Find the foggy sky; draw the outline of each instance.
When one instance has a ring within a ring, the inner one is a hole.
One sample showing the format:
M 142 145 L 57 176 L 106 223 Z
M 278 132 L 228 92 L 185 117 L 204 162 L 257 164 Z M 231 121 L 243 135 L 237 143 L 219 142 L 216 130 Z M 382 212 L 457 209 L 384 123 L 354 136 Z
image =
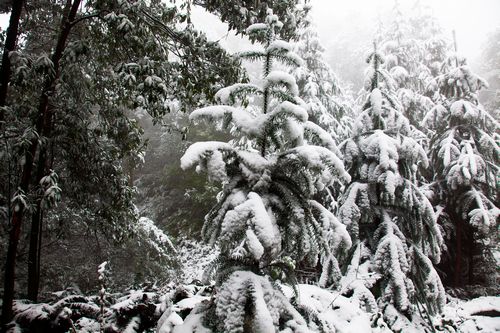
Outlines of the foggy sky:
M 451 38 L 451 30 L 456 29 L 458 52 L 473 61 L 479 55 L 484 44 L 488 33 L 500 27 L 500 0 L 420 0 L 421 4 L 429 6 L 432 14 L 436 17 L 443 28 L 445 34 Z M 328 54 L 329 39 L 349 33 L 356 26 L 368 27 L 377 22 L 377 15 L 389 12 L 394 6 L 395 0 L 311 0 L 313 17 L 321 39 L 326 48 Z M 403 13 L 408 15 L 416 0 L 398 0 Z

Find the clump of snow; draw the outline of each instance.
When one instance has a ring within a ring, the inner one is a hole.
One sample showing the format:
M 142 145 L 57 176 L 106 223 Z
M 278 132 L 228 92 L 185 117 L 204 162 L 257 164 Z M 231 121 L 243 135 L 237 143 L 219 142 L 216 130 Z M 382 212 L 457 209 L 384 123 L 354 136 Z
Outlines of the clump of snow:
M 377 88 L 373 89 L 370 95 L 371 108 L 373 113 L 379 117 L 382 113 L 382 95 L 381 91 Z
M 322 325 L 325 332 L 352 333 L 371 332 L 371 315 L 361 310 L 358 301 L 353 299 L 347 298 L 341 295 L 337 292 L 333 292 L 311 285 L 297 284 L 298 293 L 297 304 L 302 307 L 316 314 Z M 285 293 L 289 298 L 293 297 L 293 291 L 288 287 L 283 287 Z M 319 330 L 316 326 L 316 330 L 312 330 L 319 332 Z
M 215 93 L 215 99 L 219 101 L 222 104 L 234 104 L 236 96 L 240 94 L 249 92 L 261 94 L 262 90 L 257 86 L 253 84 L 241 83 L 236 84 L 222 88 Z
M 263 23 L 255 23 L 246 28 L 246 33 L 249 34 L 255 33 L 257 32 L 266 31 L 268 27 L 267 24 Z
M 250 192 L 247 197 L 247 200 L 227 212 L 221 226 L 221 239 L 223 240 L 232 238 L 236 234 L 245 229 L 245 242 L 250 253 L 257 261 L 263 254 L 264 249 L 269 253 L 279 253 L 281 245 L 281 238 L 275 221 L 270 216 L 260 196 L 256 193 Z M 238 255 L 244 255 L 244 249 L 239 249 Z
M 268 51 L 280 50 L 284 50 L 290 52 L 292 51 L 293 47 L 291 43 L 281 40 L 276 40 L 272 42 L 271 42 L 269 46 L 267 48 Z
M 298 96 L 299 90 L 296 82 L 294 77 L 290 74 L 285 72 L 276 70 L 271 72 L 265 77 L 264 88 L 267 88 L 274 85 L 283 85 L 287 87 L 290 91 L 293 96 Z
M 232 151 L 233 147 L 228 143 L 219 142 L 215 141 L 209 141 L 207 142 L 198 142 L 193 144 L 188 148 L 184 154 L 181 159 L 181 168 L 185 170 L 192 166 L 196 163 L 199 162 L 203 155 L 212 155 L 216 151 L 222 150 L 223 151 Z M 212 170 L 216 174 L 221 170 Z
M 174 328 L 175 326 L 179 326 L 183 324 L 183 319 L 175 312 L 171 312 L 170 314 L 162 324 L 157 330 L 156 333 L 172 333 L 174 332 Z
M 212 330 L 208 328 L 203 325 L 203 320 L 205 312 L 203 310 L 205 309 L 201 306 L 198 306 L 190 312 L 190 313 L 185 319 L 182 325 L 176 326 L 174 328 L 173 333 L 213 333 Z
M 305 160 L 307 165 L 313 168 L 326 169 L 330 167 L 337 172 L 343 181 L 348 182 L 350 181 L 350 176 L 345 170 L 342 162 L 337 155 L 336 155 L 330 150 L 326 148 L 318 146 L 300 146 L 289 150 L 286 154 L 292 158 L 296 157 Z

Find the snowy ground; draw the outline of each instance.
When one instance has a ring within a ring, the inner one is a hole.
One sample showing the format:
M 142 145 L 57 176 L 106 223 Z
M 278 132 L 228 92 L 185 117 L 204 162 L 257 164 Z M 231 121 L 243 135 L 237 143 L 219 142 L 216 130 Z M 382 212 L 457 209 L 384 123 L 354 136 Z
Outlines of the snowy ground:
M 376 304 L 369 307 L 361 301 L 359 295 L 347 296 L 338 291 L 324 289 L 313 285 L 299 284 L 295 291 L 289 286 L 282 285 L 281 288 L 288 299 L 296 298 L 297 305 L 317 317 L 327 332 L 338 333 L 360 333 L 367 332 L 380 333 L 399 332 L 403 333 L 424 332 L 450 332 L 470 333 L 474 332 L 489 333 L 500 332 L 500 297 L 481 297 L 466 301 L 448 296 L 443 315 L 433 319 L 434 330 L 417 312 L 411 320 L 400 314 L 392 307 L 377 310 Z M 156 327 L 156 333 L 215 333 L 203 326 L 202 307 L 211 301 L 213 284 L 202 284 L 203 273 L 215 258 L 218 252 L 216 248 L 199 244 L 193 241 L 186 241 L 179 249 L 184 270 L 177 283 L 173 282 L 162 288 L 154 290 L 132 290 L 110 297 L 111 304 L 105 306 L 105 327 L 111 328 L 110 332 L 137 332 L 141 320 L 148 319 L 150 328 Z M 75 315 L 79 317 L 72 320 L 78 332 L 99 332 L 100 304 L 97 296 L 81 296 L 62 293 L 55 295 L 56 299 L 52 303 L 30 304 L 21 300 L 15 301 L 16 325 L 9 332 L 27 332 L 34 327 L 61 327 L 61 323 Z M 151 309 L 147 317 L 130 317 L 128 313 L 145 308 Z M 321 332 L 313 321 L 309 321 L 309 332 Z M 120 326 L 122 320 L 128 320 L 128 325 Z
M 362 310 L 363 306 L 355 299 L 342 296 L 339 292 L 327 290 L 312 285 L 302 284 L 298 286 L 298 303 L 305 306 L 315 312 L 321 320 L 325 321 L 332 332 L 345 333 L 378 332 L 432 332 L 428 323 L 420 318 L 415 319 L 411 322 L 403 317 L 396 315 L 391 318 L 382 319 L 378 313 L 373 314 Z M 447 304 L 441 317 L 435 319 L 434 323 L 440 332 L 452 332 L 469 333 L 476 332 L 489 333 L 500 332 L 500 297 L 481 297 L 467 301 L 448 296 Z M 169 330 L 159 331 L 159 333 L 173 332 L 178 333 L 190 332 L 206 332 L 202 329 L 195 331 L 195 327 L 202 327 L 199 314 L 192 314 L 187 318 L 185 318 L 186 324 L 182 326 L 183 320 L 178 314 L 182 312 L 186 313 L 186 309 L 192 309 L 201 302 L 208 299 L 205 289 L 189 285 L 187 289 L 191 291 L 190 297 L 174 305 L 171 321 L 172 329 L 174 322 L 177 327 L 175 331 Z M 190 241 L 185 244 L 189 251 L 181 251 L 189 255 L 182 256 L 185 281 L 202 280 L 203 272 L 217 256 L 217 250 L 212 247 L 194 243 Z M 292 288 L 284 286 L 283 290 L 290 299 L 294 295 Z M 391 326 L 392 330 L 385 327 Z
M 376 313 L 372 314 L 363 311 L 357 301 L 312 285 L 300 284 L 298 288 L 300 297 L 299 304 L 307 306 L 310 310 L 315 312 L 322 321 L 326 322 L 330 332 L 342 333 L 383 332 L 432 332 L 427 322 L 419 318 L 411 322 L 407 319 L 397 315 L 391 316 L 391 310 L 387 311 L 385 319 Z M 453 332 L 470 333 L 474 332 L 491 333 L 500 332 L 500 297 L 481 297 L 468 301 L 461 301 L 457 299 L 450 299 L 442 316 L 435 319 L 436 332 Z M 195 292 L 187 298 L 174 305 L 173 311 L 165 321 L 164 326 L 157 333 L 165 333 L 212 332 L 202 327 L 200 314 L 195 309 L 184 321 L 179 314 L 189 308 L 194 309 L 200 302 L 208 300 L 207 295 L 200 295 Z M 291 288 L 284 288 L 285 292 L 290 298 L 293 294 Z M 199 291 L 204 294 L 205 290 L 203 288 Z M 191 291 L 196 290 L 190 287 Z

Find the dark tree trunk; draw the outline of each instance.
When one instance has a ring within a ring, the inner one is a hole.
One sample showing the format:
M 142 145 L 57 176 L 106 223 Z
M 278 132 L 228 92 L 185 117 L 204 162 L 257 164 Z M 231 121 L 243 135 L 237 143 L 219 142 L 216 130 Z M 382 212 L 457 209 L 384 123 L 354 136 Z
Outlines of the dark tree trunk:
M 40 282 L 40 260 L 41 238 L 42 234 L 41 229 L 43 218 L 43 212 L 41 204 L 41 201 L 39 201 L 35 210 L 32 215 L 32 220 L 30 234 L 30 241 L 28 257 L 28 287 L 27 294 L 29 299 L 34 302 L 37 302 L 38 298 L 38 294 Z
M 72 26 L 72 22 L 75 20 L 81 0 L 67 0 L 65 5 L 60 32 L 57 41 L 56 47 L 52 57 L 52 61 L 54 68 L 54 76 L 46 79 L 40 99 L 38 109 L 38 117 L 36 125 L 36 130 L 41 137 L 46 137 L 50 132 L 52 117 L 52 112 L 49 108 L 49 98 L 54 93 L 55 86 L 60 74 L 60 63 Z M 17 248 L 19 242 L 20 232 L 23 220 L 24 206 L 13 213 L 5 271 L 4 292 L 2 311 L 2 324 L 8 323 L 12 318 L 13 312 L 12 308 L 13 304 L 15 277 L 15 268 Z M 21 182 L 20 187 L 26 194 L 29 187 L 32 176 L 34 157 L 38 149 L 38 139 L 31 140 L 29 148 L 25 155 L 25 163 L 22 169 Z M 46 164 L 43 160 L 38 162 Z
M 28 256 L 28 282 L 27 291 L 28 299 L 37 303 L 40 281 L 40 255 L 42 234 L 43 212 L 42 203 L 43 197 L 43 193 L 40 193 L 37 197 L 36 204 L 36 208 L 32 215 L 32 219 L 30 233 L 30 240 Z M 35 186 L 39 186 L 41 180 L 47 172 L 47 149 L 44 145 L 40 150 L 37 166 L 36 177 L 34 182 Z M 49 123 L 50 128 L 47 131 L 45 135 L 50 138 L 51 132 L 51 127 Z
M 468 239 L 467 238 L 468 247 L 467 245 L 468 253 L 468 284 L 471 285 L 475 283 L 474 278 L 474 264 L 475 246 L 474 237 L 472 237 L 474 231 L 470 230 L 470 233 L 467 233 Z
M 18 243 L 19 243 L 22 221 L 24 210 L 24 206 L 20 205 L 19 207 L 14 207 L 14 212 L 12 217 L 9 235 L 9 243 L 8 247 L 5 267 L 4 288 L 2 311 L 2 324 L 7 324 L 12 319 L 13 311 L 12 306 L 14 296 L 15 276 L 15 269 Z M 25 193 L 27 192 L 30 182 L 34 156 L 37 148 L 37 140 L 31 141 L 30 150 L 25 153 L 25 163 L 23 167 L 20 185 L 20 189 Z
M 14 296 L 15 270 L 15 263 L 17 251 L 17 247 L 19 242 L 21 228 L 20 227 L 20 222 L 18 216 L 15 212 L 12 219 L 12 226 L 10 230 L 9 236 L 9 240 L 8 249 L 5 267 L 3 306 L 2 307 L 2 323 L 4 324 L 8 323 L 11 319 L 13 314 L 12 308 L 12 304 Z
M 473 234 L 474 230 L 460 215 L 453 212 L 450 216 L 455 225 L 455 256 L 453 259 L 453 286 L 456 288 L 462 288 L 465 286 L 473 283 L 473 258 L 475 247 Z
M 462 250 L 462 231 L 463 233 L 462 219 L 454 213 L 453 216 L 456 227 L 456 249 L 455 253 L 454 272 L 454 288 L 458 288 L 462 286 L 462 278 L 461 280 L 462 272 L 462 263 L 463 259 Z
M 20 19 L 22 11 L 23 4 L 24 0 L 14 0 L 12 3 L 12 7 L 9 24 L 6 37 L 4 49 L 2 57 L 2 62 L 0 72 L 0 108 L 6 105 L 7 94 L 11 73 L 11 66 L 10 62 L 9 53 L 15 49 L 18 34 L 19 24 Z M 0 122 L 4 120 L 4 113 L 3 109 L 0 109 Z

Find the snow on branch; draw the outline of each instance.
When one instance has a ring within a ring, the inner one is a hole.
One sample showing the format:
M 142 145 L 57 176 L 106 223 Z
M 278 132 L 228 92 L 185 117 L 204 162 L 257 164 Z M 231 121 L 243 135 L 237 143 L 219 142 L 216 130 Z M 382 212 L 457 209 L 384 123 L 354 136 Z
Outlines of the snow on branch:
M 336 145 L 331 135 L 316 124 L 308 120 L 303 126 L 305 136 L 308 137 L 312 144 L 317 144 L 329 149 L 333 152 L 338 156 L 342 156 Z
M 228 143 L 221 142 L 215 141 L 208 141 L 206 142 L 198 142 L 193 144 L 188 148 L 184 154 L 181 159 L 181 168 L 185 170 L 191 167 L 195 164 L 200 163 L 204 160 L 208 160 L 217 152 L 233 152 L 233 147 Z M 209 170 L 209 174 L 212 171 L 216 173 L 221 171 L 216 168 L 222 166 L 220 165 L 214 166 L 214 170 Z M 225 169 L 225 164 L 222 165 Z
M 281 71 L 272 71 L 265 77 L 264 88 L 265 89 L 276 86 L 284 86 L 288 88 L 290 92 L 293 96 L 298 96 L 299 91 L 295 79 L 291 74 Z
M 342 162 L 337 155 L 336 155 L 330 150 L 324 147 L 304 145 L 305 146 L 299 146 L 291 149 L 278 157 L 281 159 L 298 159 L 303 161 L 305 166 L 306 165 L 311 168 L 322 169 L 331 168 L 340 177 L 342 181 L 350 182 L 351 178 L 349 174 L 345 170 Z
M 191 121 L 209 120 L 215 122 L 225 122 L 227 121 L 233 123 L 235 127 L 247 135 L 256 136 L 261 133 L 261 124 L 264 119 L 263 116 L 255 117 L 245 110 L 226 105 L 216 105 L 214 106 L 210 106 L 198 109 L 192 112 L 189 117 Z
M 329 211 L 325 207 L 314 200 L 309 200 L 310 207 L 319 212 L 319 221 L 323 224 L 323 229 L 327 234 L 325 238 L 329 241 L 329 248 L 334 252 L 341 250 L 344 251 L 350 249 L 352 245 L 351 237 L 347 231 L 346 226 L 338 221 L 336 217 Z
M 266 52 L 260 50 L 258 51 L 247 51 L 241 52 L 236 54 L 236 57 L 242 59 L 253 61 L 255 61 L 263 59 L 266 57 Z
M 247 27 L 246 32 L 247 34 L 251 34 L 256 33 L 263 32 L 267 31 L 268 27 L 268 25 L 264 23 L 255 23 Z
M 405 238 L 394 223 L 390 222 L 384 222 L 379 226 L 377 232 L 383 234 L 378 244 L 374 259 L 374 269 L 380 274 L 389 277 L 385 280 L 384 293 L 384 298 L 394 304 L 398 309 L 403 311 L 409 308 L 411 303 L 409 298 L 413 295 L 414 289 L 413 284 L 411 280 L 407 278 L 410 267 L 408 260 L 406 256 L 408 250 L 404 244 Z
M 261 95 L 263 92 L 261 88 L 253 84 L 239 83 L 220 89 L 215 95 L 215 99 L 219 101 L 222 104 L 236 104 L 236 98 L 243 96 L 250 95 L 248 94 Z
M 145 217 L 141 217 L 138 222 L 137 227 L 136 225 L 137 232 L 144 235 L 144 239 L 160 256 L 167 257 L 173 254 L 177 254 L 174 246 L 167 235 L 160 229 L 159 229 L 151 219 Z M 166 253 L 167 250 L 172 253 Z
M 232 254 L 244 257 L 249 252 L 255 260 L 259 260 L 262 256 L 265 248 L 267 253 L 278 253 L 280 249 L 281 239 L 276 223 L 270 216 L 260 196 L 254 192 L 249 192 L 245 201 L 227 212 L 221 226 L 221 233 L 222 241 L 228 241 L 243 231 L 245 232 L 244 247 L 238 247 Z

